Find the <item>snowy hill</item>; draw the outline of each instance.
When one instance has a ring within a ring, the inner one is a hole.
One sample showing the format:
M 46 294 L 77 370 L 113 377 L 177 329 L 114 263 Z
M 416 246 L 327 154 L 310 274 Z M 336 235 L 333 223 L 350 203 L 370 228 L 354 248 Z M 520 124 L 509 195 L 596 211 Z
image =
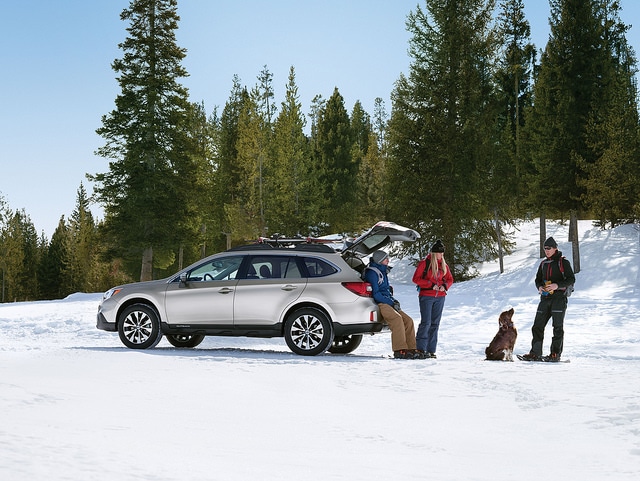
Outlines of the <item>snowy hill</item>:
M 633 225 L 602 232 L 583 220 L 579 227 L 582 268 L 566 315 L 564 355 L 571 364 L 484 362 L 483 352 L 496 331 L 499 312 L 513 306 L 519 334 L 516 352 L 528 352 L 537 298 L 533 280 L 538 263 L 538 222 L 520 225 L 515 253 L 505 259 L 505 272 L 499 275 L 497 262 L 480 266 L 481 277 L 452 287 L 445 303 L 437 360 L 391 360 L 389 335 L 368 336 L 351 356 L 325 355 L 307 359 L 290 353 L 282 339 L 207 338 L 196 350 L 177 350 L 163 340 L 154 351 L 128 351 L 114 334 L 95 330 L 95 316 L 101 294 L 77 294 L 61 300 L 0 305 L 0 480 L 297 480 L 397 480 L 407 476 L 419 480 L 492 480 L 496 479 L 636 480 L 640 461 L 640 366 L 639 233 Z M 408 262 L 395 260 L 391 280 L 404 309 L 419 322 L 417 293 L 410 281 L 413 269 Z M 566 258 L 572 259 L 566 226 L 548 224 L 547 233 L 554 236 Z M 550 325 L 545 336 L 545 351 L 549 351 Z

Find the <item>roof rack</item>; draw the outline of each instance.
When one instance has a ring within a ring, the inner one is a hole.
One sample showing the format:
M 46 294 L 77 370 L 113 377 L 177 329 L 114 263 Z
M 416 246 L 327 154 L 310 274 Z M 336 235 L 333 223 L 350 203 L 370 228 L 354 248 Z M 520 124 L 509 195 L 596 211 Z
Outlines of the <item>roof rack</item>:
M 249 244 L 236 246 L 229 249 L 226 251 L 239 251 L 246 250 L 267 249 L 272 249 L 275 247 L 274 246 L 267 244 L 261 244 L 255 243 L 253 244 Z
M 280 249 L 289 249 L 293 248 L 299 250 L 317 252 L 335 252 L 337 250 L 326 244 L 341 242 L 336 239 L 328 239 L 308 237 L 295 237 L 289 238 L 277 235 L 270 237 L 259 237 L 257 241 L 247 244 L 234 247 L 227 250 L 234 251 L 265 249 L 271 249 L 275 248 Z
M 275 246 L 295 246 L 304 244 L 313 245 L 318 245 L 334 243 L 336 242 L 336 240 L 330 239 L 297 236 L 295 237 L 286 237 L 276 234 L 271 237 L 259 237 L 257 242 L 260 244 L 267 244 Z
M 324 244 L 315 244 L 309 243 L 311 244 L 298 244 L 294 246 L 294 249 L 297 250 L 313 252 L 319 252 L 332 253 L 337 251 L 328 245 Z

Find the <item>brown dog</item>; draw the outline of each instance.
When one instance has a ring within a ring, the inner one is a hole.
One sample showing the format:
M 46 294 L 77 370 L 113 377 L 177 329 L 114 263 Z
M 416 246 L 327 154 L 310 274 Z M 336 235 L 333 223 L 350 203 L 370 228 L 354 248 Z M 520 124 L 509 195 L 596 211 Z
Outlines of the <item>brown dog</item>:
M 513 352 L 517 337 L 517 331 L 513 323 L 512 318 L 515 310 L 512 307 L 510 310 L 502 312 L 499 317 L 499 329 L 490 344 L 485 350 L 486 360 L 496 360 L 513 361 Z

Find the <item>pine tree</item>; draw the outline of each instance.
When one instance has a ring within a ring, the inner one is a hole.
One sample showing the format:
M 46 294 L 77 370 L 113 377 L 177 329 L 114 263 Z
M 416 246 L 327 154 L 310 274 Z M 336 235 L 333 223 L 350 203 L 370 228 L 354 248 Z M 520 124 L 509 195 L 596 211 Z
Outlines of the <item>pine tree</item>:
M 595 159 L 592 164 L 580 159 L 577 166 L 584 171 L 585 176 L 577 182 L 586 190 L 581 199 L 597 221 L 596 224 L 604 228 L 608 225 L 612 227 L 632 221 L 640 217 L 640 207 L 637 200 L 640 196 L 640 155 L 637 86 L 635 79 L 637 71 L 637 62 L 633 51 L 628 45 L 625 35 L 629 28 L 619 20 L 619 2 L 608 0 L 599 2 L 597 12 L 602 24 L 602 46 L 610 54 L 602 71 L 609 79 L 602 84 L 598 110 L 592 111 L 587 127 L 587 147 L 593 151 Z
M 531 203 L 537 209 L 557 218 L 566 217 L 569 212 L 579 210 L 581 206 L 580 199 L 585 191 L 576 181 L 584 175 L 584 171 L 578 165 L 580 159 L 588 164 L 595 160 L 594 153 L 588 146 L 586 133 L 591 113 L 598 110 L 597 106 L 599 97 L 602 93 L 603 67 L 607 62 L 607 53 L 602 49 L 601 27 L 594 8 L 597 0 L 551 0 L 550 37 L 542 56 L 538 74 L 534 88 L 534 103 L 527 126 L 529 154 L 536 172 L 529 182 Z
M 34 225 L 24 209 L 13 211 L 3 206 L 0 197 L 0 269 L 2 269 L 2 280 L 4 284 L 4 292 L 5 300 L 16 301 L 26 301 L 38 299 L 38 279 L 36 273 L 40 256 L 39 241 Z
M 372 225 L 381 220 L 386 220 L 386 197 L 385 193 L 386 175 L 386 167 L 383 153 L 380 149 L 378 142 L 378 137 L 372 130 L 369 133 L 368 149 L 365 155 L 361 157 L 357 181 L 358 191 L 357 207 L 354 212 L 354 226 L 363 228 Z
M 304 132 L 306 122 L 299 99 L 294 70 L 291 66 L 286 88 L 285 99 L 282 103 L 274 128 L 272 151 L 273 151 L 272 190 L 269 199 L 267 219 L 271 234 L 279 233 L 286 235 L 309 235 L 309 224 L 317 217 L 317 194 L 318 188 L 312 174 L 309 144 Z
M 501 137 L 504 156 L 498 164 L 499 171 L 495 175 L 496 181 L 492 186 L 492 190 L 499 189 L 503 191 L 499 201 L 503 206 L 511 202 L 511 207 L 522 207 L 522 200 L 527 189 L 524 179 L 529 168 L 521 151 L 521 133 L 526 121 L 532 102 L 533 74 L 536 60 L 535 46 L 530 42 L 530 26 L 524 15 L 524 0 L 502 0 L 498 28 L 499 29 L 501 50 L 496 75 L 500 107 L 498 128 L 504 132 Z
M 637 157 L 637 108 L 635 86 L 632 78 L 636 66 L 624 41 L 624 26 L 617 21 L 618 2 L 614 0 L 551 0 L 551 36 L 543 54 L 534 92 L 534 103 L 531 120 L 527 125 L 529 137 L 528 150 L 536 170 L 531 183 L 532 204 L 543 211 L 542 219 L 548 214 L 557 218 L 570 217 L 569 239 L 572 243 L 573 267 L 576 273 L 580 272 L 580 265 L 577 218 L 587 208 L 592 208 L 601 218 L 609 220 L 620 215 L 620 210 L 605 208 L 599 202 L 602 189 L 620 189 L 626 208 L 632 208 L 629 198 L 635 196 L 633 187 L 629 188 L 625 180 L 624 165 L 629 163 L 629 172 L 638 172 L 633 160 Z M 615 203 L 607 190 L 606 199 Z M 629 132 L 631 140 L 624 140 Z M 620 186 L 614 186 L 615 181 L 620 181 Z
M 358 165 L 358 171 L 356 184 L 357 196 L 352 214 L 354 228 L 363 229 L 372 225 L 378 221 L 384 219 L 384 189 L 385 185 L 384 164 L 380 145 L 369 114 L 363 108 L 358 100 L 352 109 L 351 122 L 354 139 L 352 154 L 353 161 Z M 383 136 L 384 125 L 380 124 L 384 115 L 380 105 L 381 99 L 377 98 L 376 102 L 378 119 L 377 131 Z
M 62 216 L 52 236 L 51 240 L 44 251 L 38 267 L 38 276 L 40 280 L 40 297 L 46 299 L 57 299 L 62 298 L 73 292 L 72 282 L 74 281 L 73 276 L 75 272 L 70 257 L 69 248 L 71 244 L 69 237 L 69 231 L 64 216 Z
M 12 211 L 7 204 L 3 197 L 0 196 L 0 269 L 2 269 L 2 277 L 0 281 L 2 282 L 2 290 L 0 299 L 4 302 L 18 300 L 19 293 L 18 287 L 24 261 L 23 238 L 22 231 L 19 227 L 19 214 Z
M 326 206 L 321 214 L 325 217 L 321 220 L 334 231 L 351 231 L 354 226 L 353 218 L 354 204 L 356 197 L 356 179 L 359 166 L 357 160 L 353 158 L 352 149 L 354 142 L 354 137 L 348 113 L 344 105 L 344 99 L 336 88 L 324 107 L 318 120 L 316 137 L 315 141 L 317 149 L 316 153 L 320 171 L 321 189 L 325 198 Z
M 386 136 L 388 124 L 388 114 L 385 107 L 384 100 L 379 97 L 374 100 L 373 125 L 373 130 L 376 136 L 379 151 L 384 154 L 386 142 Z
M 107 143 L 97 151 L 98 155 L 111 159 L 109 172 L 89 176 L 96 184 L 96 196 L 105 207 L 105 227 L 115 247 L 125 256 L 135 254 L 142 256 L 141 280 L 151 280 L 154 250 L 167 258 L 167 251 L 174 249 L 186 238 L 194 235 L 192 217 L 194 211 L 193 200 L 197 195 L 183 195 L 198 182 L 193 164 L 200 160 L 192 158 L 188 137 L 190 107 L 187 90 L 177 81 L 188 74 L 181 64 L 186 52 L 176 44 L 175 32 L 179 19 L 177 12 L 177 0 L 133 0 L 128 8 L 121 13 L 121 20 L 129 22 L 128 37 L 119 46 L 124 52 L 123 57 L 114 61 L 112 67 L 117 72 L 121 93 L 116 97 L 116 109 L 102 118 L 102 127 L 96 131 Z
M 231 204 L 227 204 L 225 207 L 235 238 L 247 240 L 266 234 L 266 224 L 264 218 L 264 184 L 266 173 L 270 166 L 267 126 L 258 103 L 260 96 L 258 90 L 254 89 L 245 102 L 239 116 L 238 123 L 238 134 L 236 146 L 237 151 L 236 168 L 239 174 L 236 195 Z
M 249 101 L 248 92 L 242 86 L 240 80 L 237 75 L 233 77 L 233 84 L 230 96 L 225 105 L 219 119 L 213 119 L 211 127 L 213 144 L 212 151 L 212 162 L 213 166 L 212 185 L 213 206 L 216 206 L 214 214 L 221 231 L 225 236 L 224 247 L 230 248 L 234 239 L 242 239 L 243 235 L 235 232 L 233 224 L 234 216 L 228 213 L 241 194 L 240 187 L 241 174 L 238 165 L 238 153 L 237 149 L 240 115 L 244 108 L 245 103 Z
M 95 292 L 99 290 L 97 269 L 99 268 L 97 264 L 97 228 L 89 207 L 89 199 L 83 184 L 77 190 L 75 209 L 69 218 L 67 229 L 67 242 L 68 260 L 66 266 L 65 273 L 69 280 L 69 292 Z
M 458 278 L 464 277 L 470 268 L 494 242 L 494 232 L 491 224 L 492 216 L 488 209 L 486 180 L 495 150 L 495 102 L 493 98 L 493 78 L 496 41 L 491 25 L 494 2 L 478 0 L 447 0 L 426 2 L 427 13 L 419 6 L 408 16 L 407 27 L 411 35 L 409 53 L 412 59 L 408 76 L 401 75 L 392 94 L 392 111 L 388 132 L 389 155 L 388 168 L 388 201 L 395 220 L 418 229 L 424 242 L 413 247 L 420 248 L 440 237 L 446 243 L 448 263 L 455 267 Z

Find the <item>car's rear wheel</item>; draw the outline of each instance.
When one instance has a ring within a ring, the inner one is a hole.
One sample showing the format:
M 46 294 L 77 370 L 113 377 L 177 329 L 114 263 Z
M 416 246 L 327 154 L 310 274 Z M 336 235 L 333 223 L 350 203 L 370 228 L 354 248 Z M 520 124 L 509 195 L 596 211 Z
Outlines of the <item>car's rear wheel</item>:
M 203 335 L 177 334 L 165 334 L 167 341 L 175 347 L 180 348 L 193 348 L 197 346 L 204 340 L 205 336 Z
M 360 345 L 363 338 L 363 334 L 354 334 L 352 335 L 342 336 L 334 338 L 333 345 L 327 350 L 330 352 L 336 354 L 347 354 L 353 352 Z
M 126 308 L 119 317 L 118 326 L 119 336 L 122 343 L 127 347 L 133 349 L 146 349 L 155 347 L 162 338 L 159 319 L 154 309 L 144 304 L 135 304 Z
M 285 322 L 284 329 L 284 336 L 287 344 L 293 352 L 300 355 L 311 356 L 317 355 L 326 351 L 332 344 L 334 335 L 333 326 L 327 315 L 318 309 L 310 308 L 303 308 L 297 310 L 290 314 Z

